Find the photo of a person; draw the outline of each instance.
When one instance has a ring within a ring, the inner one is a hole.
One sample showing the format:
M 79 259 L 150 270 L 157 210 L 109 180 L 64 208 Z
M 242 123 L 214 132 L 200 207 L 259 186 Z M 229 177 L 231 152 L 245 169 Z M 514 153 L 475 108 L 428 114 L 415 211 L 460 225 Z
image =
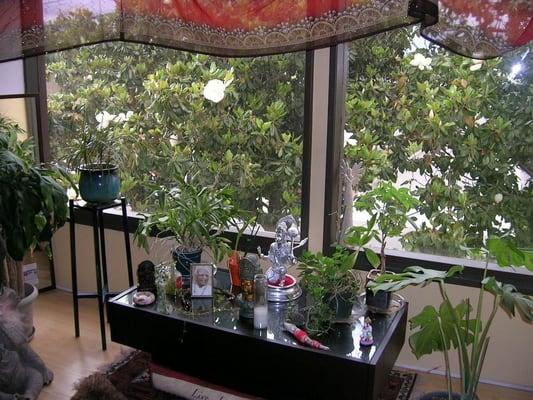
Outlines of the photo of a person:
M 213 266 L 210 264 L 191 264 L 192 281 L 191 290 L 191 297 L 213 297 L 213 290 L 212 286 L 213 278 Z

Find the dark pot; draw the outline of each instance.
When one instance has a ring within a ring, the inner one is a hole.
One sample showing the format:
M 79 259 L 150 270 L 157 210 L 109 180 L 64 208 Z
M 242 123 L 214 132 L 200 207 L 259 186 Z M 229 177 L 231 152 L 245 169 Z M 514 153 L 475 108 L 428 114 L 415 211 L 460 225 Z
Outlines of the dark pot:
M 190 280 L 190 263 L 198 263 L 201 261 L 201 257 L 202 249 L 197 250 L 193 251 L 186 252 L 188 251 L 173 250 L 172 255 L 173 258 L 176 262 L 176 268 L 182 275 L 184 280 L 184 284 L 187 284 Z
M 118 174 L 118 167 L 110 164 L 92 164 L 90 165 L 79 167 L 80 174 L 79 185 L 80 192 L 82 199 L 89 203 L 97 203 L 95 204 L 109 203 L 116 199 L 120 190 L 120 180 Z
M 418 398 L 418 400 L 448 400 L 448 392 L 442 391 L 438 391 L 440 392 L 430 392 L 425 394 Z M 460 394 L 456 393 L 452 393 L 452 399 L 455 400 L 460 400 L 461 398 Z
M 382 291 L 378 291 L 374 294 L 373 290 L 366 289 L 366 304 L 369 310 L 376 313 L 385 312 L 389 309 L 390 304 L 392 295 L 391 292 Z M 368 273 L 366 282 L 372 281 L 377 275 L 381 271 L 377 270 L 372 270 Z
M 346 319 L 350 317 L 354 305 L 354 301 L 350 299 L 351 295 L 352 294 L 348 293 L 343 295 L 339 294 L 334 296 L 330 296 L 328 304 L 330 308 L 336 312 L 336 319 Z

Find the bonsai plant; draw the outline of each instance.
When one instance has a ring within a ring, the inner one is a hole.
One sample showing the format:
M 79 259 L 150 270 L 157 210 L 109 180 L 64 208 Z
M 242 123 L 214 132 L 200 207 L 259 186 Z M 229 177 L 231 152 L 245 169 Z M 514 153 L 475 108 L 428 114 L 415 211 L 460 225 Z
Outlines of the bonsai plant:
M 156 199 L 155 210 L 150 214 L 145 216 L 145 220 L 140 223 L 135 234 L 135 239 L 139 246 L 143 247 L 148 251 L 148 236 L 155 233 L 159 237 L 172 237 L 177 241 L 172 255 L 176 261 L 178 270 L 185 276 L 189 275 L 189 263 L 194 262 L 199 262 L 203 248 L 208 248 L 211 252 L 215 262 L 220 262 L 230 251 L 229 240 L 221 235 L 232 219 L 238 215 L 238 209 L 232 202 L 232 192 L 227 188 L 201 187 L 195 184 L 194 177 L 187 179 L 177 175 L 176 179 L 178 186 L 172 189 L 156 189 L 149 197 Z
M 486 247 L 480 250 L 487 257 L 476 304 L 467 298 L 454 305 L 446 290 L 445 279 L 462 271 L 463 267 L 455 266 L 446 271 L 438 271 L 414 266 L 406 268 L 402 274 L 382 274 L 369 284 L 371 290 L 397 291 L 411 285 L 425 286 L 431 283 L 437 283 L 443 301 L 438 309 L 429 305 L 424 308 L 421 313 L 411 318 L 410 323 L 412 331 L 409 340 L 410 347 L 417 358 L 438 351 L 443 352 L 445 364 L 447 384 L 447 394 L 443 397 L 436 397 L 434 393 L 431 398 L 438 398 L 472 400 L 476 398 L 476 392 L 490 340 L 489 332 L 497 310 L 501 308 L 512 318 L 517 312 L 524 321 L 533 324 L 533 299 L 518 292 L 513 285 L 501 283 L 491 276 L 488 269 L 490 259 L 494 258 L 500 267 L 524 267 L 533 270 L 533 252 L 523 251 L 517 248 L 510 239 L 493 237 L 487 240 Z M 460 377 L 460 396 L 453 395 L 449 351 L 453 348 L 458 350 Z M 481 321 L 486 303 L 485 296 L 488 291 L 493 297 L 487 321 Z M 473 304 L 477 306 L 473 314 Z
M 9 134 L 3 125 L 0 134 L 0 271 L 0 292 L 4 285 L 14 289 L 20 298 L 25 297 L 22 267 L 22 260 L 27 251 L 32 251 L 40 242 L 49 242 L 54 231 L 65 223 L 67 215 L 67 198 L 65 190 L 52 178 L 58 171 L 31 166 L 31 147 L 26 143 L 17 143 L 16 132 Z M 30 336 L 32 329 L 32 321 L 28 321 L 27 332 Z
M 78 138 L 74 139 L 69 149 L 70 154 L 67 160 L 69 167 L 74 170 L 78 169 L 80 173 L 79 184 L 79 191 L 83 199 L 90 203 L 107 203 L 116 199 L 120 190 L 120 180 L 118 174 L 117 160 L 118 156 L 116 135 L 114 124 L 123 123 L 127 121 L 133 113 L 129 112 L 116 115 L 104 111 L 97 114 L 94 121 L 86 116 L 86 124 Z
M 380 244 L 379 262 L 373 257 L 371 263 L 375 266 L 367 275 L 367 281 L 372 281 L 377 275 L 386 273 L 386 257 L 385 250 L 388 238 L 401 235 L 408 222 L 416 227 L 415 222 L 415 218 L 410 214 L 419 203 L 417 199 L 411 195 L 409 189 L 405 188 L 397 188 L 390 182 L 381 182 L 376 188 L 360 196 L 353 204 L 356 209 L 368 212 L 372 218 L 370 220 L 372 225 L 376 224 L 377 229 L 373 231 L 373 238 L 377 240 Z M 366 299 L 367 305 L 375 311 L 382 311 L 388 309 L 390 301 L 390 295 L 386 292 L 377 292 L 367 291 Z M 379 269 L 375 267 L 379 264 Z M 375 222 L 371 220 L 375 218 Z
M 362 281 L 354 268 L 357 253 L 351 253 L 338 245 L 331 256 L 326 256 L 319 252 L 315 254 L 305 251 L 300 260 L 298 268 L 301 272 L 300 285 L 306 290 L 308 298 L 311 302 L 307 324 L 307 328 L 310 333 L 319 334 L 327 332 L 336 318 L 344 319 L 349 317 L 355 301 L 362 287 Z
M 349 317 L 355 301 L 361 291 L 363 284 L 357 272 L 353 269 L 360 251 L 364 249 L 367 257 L 371 263 L 379 259 L 373 251 L 363 247 L 372 239 L 374 232 L 374 226 L 376 218 L 372 217 L 366 227 L 351 227 L 346 231 L 343 242 L 352 247 L 353 251 L 347 250 L 338 245 L 331 256 L 326 256 L 319 252 L 315 254 L 305 251 L 300 259 L 298 268 L 301 272 L 300 284 L 307 292 L 311 304 L 309 309 L 307 327 L 310 333 L 319 334 L 327 333 L 335 319 L 345 319 Z

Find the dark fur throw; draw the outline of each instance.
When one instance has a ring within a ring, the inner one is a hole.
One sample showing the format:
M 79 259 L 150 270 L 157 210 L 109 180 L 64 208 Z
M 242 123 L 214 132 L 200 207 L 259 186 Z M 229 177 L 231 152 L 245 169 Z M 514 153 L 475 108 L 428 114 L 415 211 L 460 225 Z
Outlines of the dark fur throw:
M 127 398 L 116 389 L 102 373 L 94 373 L 77 383 L 75 387 L 76 391 L 75 395 L 70 400 L 127 400 Z

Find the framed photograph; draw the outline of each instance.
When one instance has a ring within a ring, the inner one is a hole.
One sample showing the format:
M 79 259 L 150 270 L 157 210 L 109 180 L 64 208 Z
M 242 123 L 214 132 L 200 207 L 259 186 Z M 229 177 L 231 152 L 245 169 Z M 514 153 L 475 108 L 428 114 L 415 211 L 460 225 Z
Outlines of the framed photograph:
M 213 297 L 213 283 L 214 267 L 212 264 L 204 263 L 190 263 L 191 273 L 191 297 Z

